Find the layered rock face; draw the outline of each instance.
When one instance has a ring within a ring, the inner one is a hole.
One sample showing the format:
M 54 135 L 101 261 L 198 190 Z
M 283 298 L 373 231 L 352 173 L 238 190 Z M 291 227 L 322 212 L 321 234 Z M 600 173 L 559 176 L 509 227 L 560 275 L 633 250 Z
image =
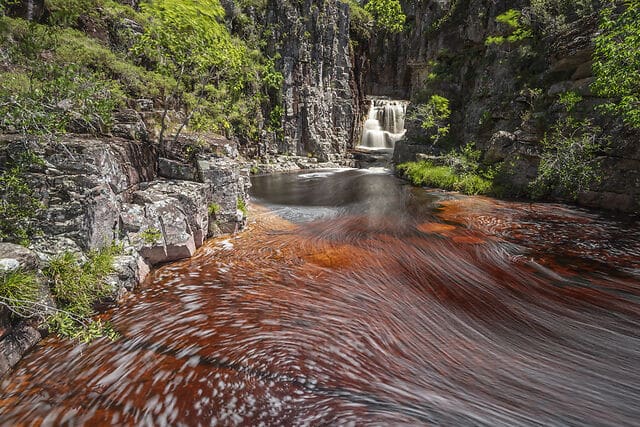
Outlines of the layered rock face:
M 46 207 L 40 223 L 46 237 L 34 239 L 33 248 L 41 254 L 52 254 L 64 248 L 80 251 L 100 248 L 114 241 L 123 242 L 135 259 L 131 260 L 137 264 L 155 265 L 191 256 L 207 237 L 222 232 L 233 232 L 242 226 L 244 219 L 238 208 L 238 200 L 245 200 L 249 183 L 247 170 L 242 171 L 235 158 L 237 151 L 231 141 L 210 139 L 206 141 L 206 150 L 194 155 L 192 159 L 160 157 L 153 146 L 146 142 L 116 138 L 69 137 L 62 139 L 58 148 L 42 153 L 46 165 L 31 177 Z
M 242 206 L 248 198 L 247 191 L 250 185 L 248 168 L 242 167 L 235 142 L 199 134 L 198 139 L 182 138 L 160 155 L 152 143 L 134 139 L 136 132 L 127 133 L 125 129 L 146 129 L 145 123 L 141 120 L 135 123 L 119 123 L 123 135 L 130 135 L 131 139 L 114 137 L 66 136 L 45 148 L 35 145 L 30 147 L 45 161 L 26 175 L 45 207 L 38 221 L 43 235 L 33 237 L 29 249 L 6 243 L 0 243 L 0 271 L 22 270 L 35 272 L 51 258 L 67 251 L 79 254 L 118 242 L 125 250 L 115 261 L 115 273 L 107 279 L 114 289 L 113 299 L 117 299 L 127 290 L 131 290 L 147 276 L 153 266 L 190 257 L 207 237 L 234 232 L 242 228 L 246 221 Z M 0 305 L 0 377 L 6 372 L 42 337 L 36 319 L 14 323 L 6 307 Z M 30 144 L 13 136 L 1 136 L 0 144 L 0 168 L 12 152 Z M 54 305 L 44 279 L 42 279 L 42 313 Z
M 280 153 L 288 153 L 296 155 L 312 155 L 322 161 L 332 161 L 344 155 L 354 136 L 356 124 L 359 120 L 359 108 L 353 92 L 349 35 L 349 11 L 347 5 L 337 0 L 305 1 L 292 1 L 270 0 L 268 7 L 268 21 L 274 32 L 275 48 L 281 57 L 277 64 L 284 76 L 283 93 L 284 116 L 283 121 L 284 139 L 276 149 Z
M 526 192 L 528 183 L 535 178 L 541 151 L 541 140 L 564 113 L 558 99 L 561 92 L 574 91 L 584 99 L 572 113 L 578 119 L 587 118 L 595 106 L 605 101 L 591 93 L 590 85 L 593 81 L 591 69 L 593 38 L 597 31 L 597 13 L 571 22 L 561 31 L 540 40 L 529 40 L 518 43 L 486 44 L 487 37 L 505 34 L 505 27 L 496 22 L 496 17 L 509 9 L 523 10 L 530 2 L 517 1 L 513 2 L 481 0 L 446 0 L 417 2 L 403 1 L 403 8 L 407 14 L 409 30 L 397 36 L 379 36 L 370 44 L 362 80 L 366 94 L 411 99 L 414 105 L 425 102 L 432 93 L 447 97 L 451 103 L 451 140 L 460 146 L 473 141 L 482 151 L 488 163 L 505 162 L 511 165 L 514 172 L 508 179 L 515 192 Z M 638 132 L 626 130 L 613 119 L 602 117 L 596 123 L 612 141 L 611 150 L 600 154 L 604 173 L 602 181 L 593 184 L 591 190 L 581 194 L 578 201 L 584 205 L 631 212 L 640 210 L 640 173 Z M 407 121 L 407 140 L 396 145 L 395 160 L 399 162 L 413 160 L 418 153 L 428 153 L 434 150 L 417 122 Z

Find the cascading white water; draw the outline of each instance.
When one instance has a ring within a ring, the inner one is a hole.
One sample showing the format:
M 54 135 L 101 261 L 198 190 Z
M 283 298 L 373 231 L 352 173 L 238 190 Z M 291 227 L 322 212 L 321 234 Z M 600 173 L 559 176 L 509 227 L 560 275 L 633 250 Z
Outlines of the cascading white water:
M 368 116 L 363 128 L 361 144 L 355 148 L 370 151 L 392 151 L 396 142 L 404 136 L 405 132 L 404 126 L 406 109 L 408 104 L 408 101 L 380 99 L 372 99 L 369 110 Z

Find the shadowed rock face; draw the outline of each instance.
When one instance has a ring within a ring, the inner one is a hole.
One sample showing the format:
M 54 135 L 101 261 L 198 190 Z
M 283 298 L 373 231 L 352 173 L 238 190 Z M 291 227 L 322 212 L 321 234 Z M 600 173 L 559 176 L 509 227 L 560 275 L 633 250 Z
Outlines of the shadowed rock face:
M 352 88 L 351 60 L 349 38 L 349 17 L 348 6 L 340 1 L 322 0 L 288 1 L 270 0 L 268 20 L 276 32 L 275 38 L 279 41 L 281 58 L 277 64 L 283 74 L 284 142 L 274 149 L 280 152 L 301 155 L 312 154 L 321 161 L 336 160 L 336 155 L 344 154 L 352 141 L 356 123 L 359 119 L 358 106 Z

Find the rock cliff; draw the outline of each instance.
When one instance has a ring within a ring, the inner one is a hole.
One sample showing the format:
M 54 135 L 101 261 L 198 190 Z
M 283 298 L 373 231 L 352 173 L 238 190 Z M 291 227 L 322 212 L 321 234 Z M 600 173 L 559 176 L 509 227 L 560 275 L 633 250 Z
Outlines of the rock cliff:
M 354 137 L 360 117 L 357 99 L 352 89 L 353 77 L 351 63 L 349 28 L 349 7 L 339 0 L 306 1 L 289 1 L 271 0 L 268 4 L 268 22 L 273 31 L 275 50 L 279 55 L 278 66 L 284 77 L 282 105 L 284 109 L 283 122 L 284 137 L 277 148 L 278 153 L 315 156 L 321 161 L 334 161 L 344 155 Z
M 638 132 L 624 129 L 616 119 L 600 116 L 592 117 L 595 106 L 605 101 L 591 92 L 593 39 L 597 31 L 598 17 L 596 11 L 579 16 L 567 16 L 564 25 L 557 31 L 516 43 L 485 43 L 489 37 L 504 33 L 505 29 L 495 18 L 509 9 L 530 10 L 530 1 L 447 0 L 443 1 L 402 2 L 407 16 L 408 30 L 398 35 L 377 35 L 369 44 L 365 62 L 363 84 L 366 94 L 411 99 L 414 105 L 425 102 L 430 94 L 440 94 L 451 101 L 450 138 L 453 146 L 474 142 L 488 163 L 504 162 L 511 165 L 514 172 L 507 179 L 515 195 L 526 193 L 528 183 L 536 177 L 541 151 L 541 139 L 564 114 L 558 99 L 560 94 L 569 91 L 577 93 L 583 99 L 573 113 L 578 119 L 591 118 L 603 131 L 603 139 L 610 138 L 610 149 L 598 155 L 604 172 L 601 182 L 594 182 L 590 189 L 580 194 L 578 202 L 584 205 L 631 212 L 640 210 L 640 149 Z M 395 156 L 397 162 L 415 159 L 416 154 L 434 151 L 417 123 L 409 121 L 406 141 L 397 145 Z

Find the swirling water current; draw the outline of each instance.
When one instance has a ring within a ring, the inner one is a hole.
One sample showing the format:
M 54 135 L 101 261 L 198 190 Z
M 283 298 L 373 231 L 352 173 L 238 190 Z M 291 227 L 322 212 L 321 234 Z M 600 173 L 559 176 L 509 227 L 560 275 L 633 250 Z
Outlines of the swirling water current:
M 408 187 L 384 171 L 335 170 L 254 178 L 250 229 L 240 235 L 208 241 L 192 259 L 161 267 L 116 310 L 106 314 L 123 337 L 114 343 L 102 339 L 86 346 L 48 338 L 26 357 L 3 383 L 0 393 L 0 422 L 4 425 L 277 425 L 630 426 L 640 424 L 640 226 L 634 219 L 612 217 L 563 205 L 506 202 Z

